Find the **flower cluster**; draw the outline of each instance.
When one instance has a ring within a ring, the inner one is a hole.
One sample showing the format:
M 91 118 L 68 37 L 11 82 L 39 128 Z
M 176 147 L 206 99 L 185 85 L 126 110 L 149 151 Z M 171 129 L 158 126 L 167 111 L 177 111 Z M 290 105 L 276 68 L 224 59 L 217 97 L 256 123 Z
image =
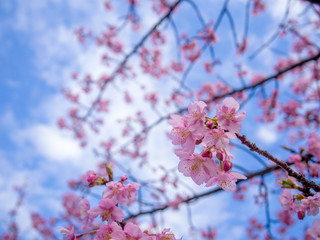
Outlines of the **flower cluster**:
M 169 122 L 173 128 L 170 134 L 170 138 L 173 144 L 181 146 L 181 148 L 175 151 L 176 155 L 180 158 L 178 169 L 184 176 L 191 177 L 195 183 L 199 185 L 206 182 L 206 186 L 218 185 L 226 191 L 234 191 L 236 187 L 236 183 L 237 179 L 247 179 L 244 175 L 235 172 L 231 172 L 232 166 L 231 158 L 233 158 L 232 154 L 228 152 L 229 138 L 236 138 L 236 134 L 241 130 L 241 123 L 245 118 L 245 112 L 238 112 L 240 105 L 233 97 L 229 97 L 223 100 L 222 105 L 216 105 L 216 116 L 213 118 L 206 116 L 205 109 L 207 105 L 201 101 L 196 101 L 190 104 L 188 110 L 188 114 L 183 116 L 175 115 L 171 115 Z M 199 145 L 203 146 L 201 153 L 195 153 L 196 145 L 199 149 Z
M 104 177 L 98 177 L 94 171 L 88 171 L 85 177 L 90 188 L 97 185 L 103 185 L 107 187 L 103 192 L 102 197 L 97 206 L 90 208 L 90 202 L 86 199 L 81 199 L 79 205 L 80 217 L 82 221 L 82 229 L 86 230 L 91 229 L 91 230 L 77 235 L 74 226 L 66 228 L 60 228 L 61 233 L 65 235 L 67 240 L 73 240 L 78 239 L 86 235 L 96 234 L 95 240 L 111 239 L 118 240 L 134 239 L 137 240 L 176 240 L 173 234 L 169 233 L 170 229 L 165 229 L 159 234 L 153 234 L 146 231 L 142 231 L 136 223 L 124 221 L 124 212 L 119 208 L 119 204 L 130 206 L 137 198 L 137 192 L 140 188 L 140 184 L 134 182 L 124 185 L 124 183 L 127 179 L 126 175 L 121 177 L 120 181 L 116 182 L 112 181 L 113 177 L 112 171 L 109 165 L 107 163 L 106 168 L 109 177 L 109 181 Z M 99 216 L 101 217 L 101 221 L 95 222 L 94 220 Z M 75 204 L 73 208 L 78 208 Z
M 316 193 L 315 195 L 307 197 L 301 194 L 291 194 L 291 190 L 289 189 L 284 189 L 279 197 L 279 201 L 283 209 L 289 213 L 289 214 L 294 216 L 295 212 L 300 220 L 304 219 L 305 215 L 311 216 L 315 216 L 319 214 L 320 202 L 320 193 Z

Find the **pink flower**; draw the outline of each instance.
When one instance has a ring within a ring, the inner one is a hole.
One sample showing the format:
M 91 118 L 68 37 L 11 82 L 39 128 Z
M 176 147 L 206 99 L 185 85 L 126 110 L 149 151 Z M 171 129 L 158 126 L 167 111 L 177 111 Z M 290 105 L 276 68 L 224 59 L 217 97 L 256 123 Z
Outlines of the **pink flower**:
M 102 219 L 102 221 L 106 221 L 110 222 L 115 221 L 122 221 L 124 215 L 120 208 L 117 207 L 115 202 L 113 200 L 104 198 L 105 199 L 100 200 L 99 202 L 99 206 L 97 207 L 93 207 L 93 208 L 89 210 L 89 217 L 92 221 L 94 219 L 99 215 L 100 215 Z
M 197 140 L 202 138 L 206 131 L 205 124 L 204 125 L 206 118 L 206 114 L 204 111 L 205 107 L 206 109 L 207 104 L 202 101 L 196 101 L 192 103 L 191 103 L 188 108 L 188 115 L 186 115 L 186 119 L 188 128 L 191 133 L 192 133 L 192 137 Z
M 122 201 L 124 187 L 122 183 L 116 183 L 112 181 L 107 183 L 106 184 L 107 189 L 103 191 L 103 198 L 106 198 L 111 199 L 116 202 L 119 203 Z
M 193 153 L 191 152 L 186 152 L 182 150 L 184 149 L 175 149 L 174 151 L 177 156 L 178 156 L 180 160 L 187 160 L 192 157 Z
M 204 238 L 214 240 L 216 238 L 217 232 L 216 228 L 212 227 L 209 227 L 206 231 L 204 230 L 201 231 L 201 236 Z
M 226 148 L 228 146 L 229 142 L 229 138 L 235 138 L 235 137 L 234 133 L 229 132 L 225 132 L 222 128 L 219 127 L 218 129 L 212 129 L 207 133 L 202 142 L 207 146 L 216 146 L 214 147 L 218 149 L 222 148 Z
M 297 206 L 294 201 L 291 194 L 291 190 L 287 189 L 284 189 L 279 197 L 279 201 L 284 210 L 286 210 L 290 212 L 291 213 L 295 213 L 297 208 Z
M 162 232 L 162 233 L 156 235 L 156 239 L 154 240 L 177 240 L 174 235 L 175 234 L 167 233 L 171 230 L 169 229 L 164 229 Z
M 315 216 L 319 213 L 320 201 L 320 193 L 318 193 L 313 196 L 306 199 L 302 199 L 301 201 L 303 210 L 308 212 L 308 216 Z
M 180 202 L 181 203 L 183 202 L 183 198 L 178 194 L 177 193 L 176 199 L 173 201 L 169 201 L 168 204 L 171 208 L 172 206 L 172 209 L 176 210 L 179 209 Z
M 319 160 L 320 160 L 320 137 L 318 137 L 316 133 L 311 133 L 308 140 L 308 151 L 313 155 Z
M 132 204 L 133 202 L 137 200 L 137 191 L 139 190 L 140 186 L 141 185 L 135 182 L 132 182 L 126 185 L 125 184 L 124 191 L 124 199 L 123 204 L 126 204 L 128 206 Z
M 254 0 L 253 3 L 253 12 L 252 10 L 253 15 L 257 15 L 265 10 L 265 3 L 261 2 L 261 0 Z
M 152 237 L 149 236 L 141 231 L 141 229 L 136 225 L 130 222 L 128 222 L 125 226 L 123 232 L 122 229 L 115 229 L 113 233 L 111 235 L 112 239 L 122 239 L 139 240 L 152 240 Z
M 219 126 L 223 129 L 235 133 L 240 131 L 241 129 L 241 123 L 245 118 L 246 114 L 244 111 L 239 113 L 235 113 L 239 110 L 240 105 L 239 104 L 234 98 L 230 97 L 227 98 L 222 101 L 222 106 L 218 105 L 216 106 L 217 118 Z
M 100 240 L 111 239 L 111 234 L 114 232 L 118 231 L 122 231 L 122 228 L 115 222 L 110 223 L 112 224 L 105 225 L 101 225 L 100 227 L 97 231 L 97 240 Z
M 59 231 L 60 229 L 61 234 L 67 235 L 66 236 L 66 240 L 74 240 L 78 239 L 76 238 L 74 226 L 73 226 L 69 229 L 61 227 L 58 227 Z
M 277 212 L 278 219 L 279 221 L 287 226 L 293 226 L 291 225 L 295 224 L 295 220 L 293 218 L 293 214 L 290 212 L 286 210 L 281 210 Z
M 301 161 L 301 157 L 300 155 L 296 155 L 290 154 L 289 157 L 289 162 L 295 163 L 294 164 L 295 168 L 300 172 L 303 173 L 303 171 L 307 169 L 307 165 L 303 162 Z
M 216 174 L 218 167 L 214 162 L 213 160 L 209 158 L 203 157 L 199 154 L 195 153 L 189 158 L 184 160 L 179 161 L 178 169 L 184 176 L 191 177 L 196 184 L 200 185 Z
M 220 186 L 223 189 L 228 192 L 231 191 L 235 191 L 236 187 L 236 181 L 239 179 L 246 179 L 246 176 L 243 175 L 239 173 L 231 172 L 219 172 L 217 175 L 211 178 L 206 182 L 206 186 L 208 187 L 213 185 L 216 184 Z
M 174 145 L 181 145 L 183 149 L 187 152 L 193 152 L 195 148 L 195 142 L 189 129 L 187 126 L 187 122 L 186 119 L 178 115 L 173 114 L 170 119 L 169 122 L 174 128 L 171 132 L 169 137 Z
M 99 178 L 97 177 L 95 172 L 91 170 L 89 170 L 86 174 L 86 179 L 88 183 L 92 183 L 93 182 L 97 179 Z
M 132 204 L 137 198 L 137 192 L 140 187 L 140 184 L 136 183 L 130 183 L 124 186 L 121 182 L 116 183 L 114 182 L 110 182 L 106 184 L 107 188 L 103 193 L 103 198 L 106 198 L 111 199 L 117 203 L 121 204 L 125 204 L 128 206 Z
M 89 212 L 88 212 L 90 208 L 90 205 L 88 200 L 86 199 L 81 199 L 80 202 L 80 216 L 82 220 L 82 228 L 85 229 L 88 222 L 89 216 Z
M 176 72 L 180 72 L 184 70 L 184 68 L 183 63 L 179 62 L 172 61 L 171 66 L 172 70 L 174 70 Z
M 253 85 L 258 83 L 266 78 L 266 76 L 262 74 L 258 73 L 256 74 L 254 74 L 251 79 L 251 84 Z
M 320 219 L 315 219 L 313 223 L 312 227 L 308 228 L 306 232 L 305 239 L 306 240 L 316 240 L 320 239 Z

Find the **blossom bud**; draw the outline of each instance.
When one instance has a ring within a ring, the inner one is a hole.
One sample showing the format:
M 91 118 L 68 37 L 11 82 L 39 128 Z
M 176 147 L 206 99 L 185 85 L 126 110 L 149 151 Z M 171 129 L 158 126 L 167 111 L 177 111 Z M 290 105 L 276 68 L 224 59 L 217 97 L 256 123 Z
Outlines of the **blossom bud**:
M 122 184 L 128 179 L 127 175 L 123 175 L 122 177 L 121 175 L 121 180 L 118 182 Z
M 86 180 L 89 184 L 92 183 L 98 179 L 98 177 L 97 177 L 95 172 L 91 170 L 87 172 L 86 175 Z
M 299 220 L 303 220 L 305 216 L 305 212 L 300 209 L 297 213 L 297 215 Z
M 289 178 L 280 178 L 279 177 L 278 182 L 281 186 L 281 188 L 285 188 L 292 189 L 296 188 L 297 184 Z
M 216 156 L 219 161 L 223 161 L 224 155 L 221 151 L 217 151 Z
M 225 173 L 226 172 L 227 172 L 231 170 L 233 165 L 231 161 L 229 160 L 225 160 L 223 165 Z
M 207 120 L 206 125 L 209 129 L 213 129 L 214 127 L 214 125 L 213 121 L 208 121 Z
M 212 158 L 212 153 L 210 149 L 206 149 L 208 150 L 203 151 L 201 155 L 202 155 L 202 157 Z
M 113 172 L 112 167 L 110 163 L 105 163 L 106 172 L 107 172 L 109 179 L 109 181 L 113 181 Z
M 121 175 L 121 181 L 123 182 L 127 180 L 128 179 L 127 175 L 123 175 L 122 177 Z

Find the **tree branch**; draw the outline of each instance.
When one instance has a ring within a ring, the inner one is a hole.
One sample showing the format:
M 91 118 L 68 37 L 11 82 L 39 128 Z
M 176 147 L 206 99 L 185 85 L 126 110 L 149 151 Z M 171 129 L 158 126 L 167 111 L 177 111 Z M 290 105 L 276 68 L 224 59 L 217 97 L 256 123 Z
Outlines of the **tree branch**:
M 307 180 L 302 174 L 298 173 L 291 169 L 287 163 L 278 159 L 273 156 L 268 152 L 265 150 L 263 150 L 258 147 L 253 143 L 247 140 L 246 136 L 236 133 L 237 138 L 252 151 L 256 152 L 261 155 L 267 158 L 278 165 L 279 166 L 287 172 L 289 176 L 291 176 L 297 179 L 304 186 L 310 189 L 311 188 L 315 190 L 316 192 L 320 192 L 320 186 L 318 185 L 314 182 L 310 180 Z
M 259 176 L 263 176 L 277 170 L 282 169 L 278 166 L 271 166 L 259 171 L 252 173 L 246 175 L 247 179 L 238 180 L 236 184 L 247 181 L 255 177 Z M 185 203 L 190 203 L 204 197 L 223 191 L 223 189 L 219 188 L 215 188 L 213 189 L 208 191 L 200 194 L 195 195 L 192 197 L 188 198 L 183 201 Z M 129 219 L 138 217 L 139 216 L 151 214 L 168 209 L 170 207 L 167 203 L 166 205 L 147 211 L 142 211 L 132 215 L 128 216 L 125 220 L 129 220 Z M 286 164 L 290 165 L 293 163 L 287 163 Z

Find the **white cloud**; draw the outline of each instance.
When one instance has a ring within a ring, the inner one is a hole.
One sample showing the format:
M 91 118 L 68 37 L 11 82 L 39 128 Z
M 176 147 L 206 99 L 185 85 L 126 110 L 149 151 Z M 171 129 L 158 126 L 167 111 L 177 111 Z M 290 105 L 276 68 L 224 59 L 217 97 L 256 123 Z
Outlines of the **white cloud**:
M 30 127 L 26 129 L 22 130 L 16 132 L 15 137 L 20 139 L 19 141 L 26 145 L 31 144 L 35 152 L 47 159 L 54 160 L 59 162 L 63 162 L 65 161 L 73 163 L 77 163 L 81 157 L 82 151 L 77 141 L 70 137 L 62 133 L 62 131 L 53 126 L 42 124 L 38 124 Z
M 258 138 L 266 144 L 270 144 L 274 143 L 277 139 L 277 133 L 274 127 L 266 125 L 262 126 L 260 126 L 258 127 L 258 131 L 256 133 Z

